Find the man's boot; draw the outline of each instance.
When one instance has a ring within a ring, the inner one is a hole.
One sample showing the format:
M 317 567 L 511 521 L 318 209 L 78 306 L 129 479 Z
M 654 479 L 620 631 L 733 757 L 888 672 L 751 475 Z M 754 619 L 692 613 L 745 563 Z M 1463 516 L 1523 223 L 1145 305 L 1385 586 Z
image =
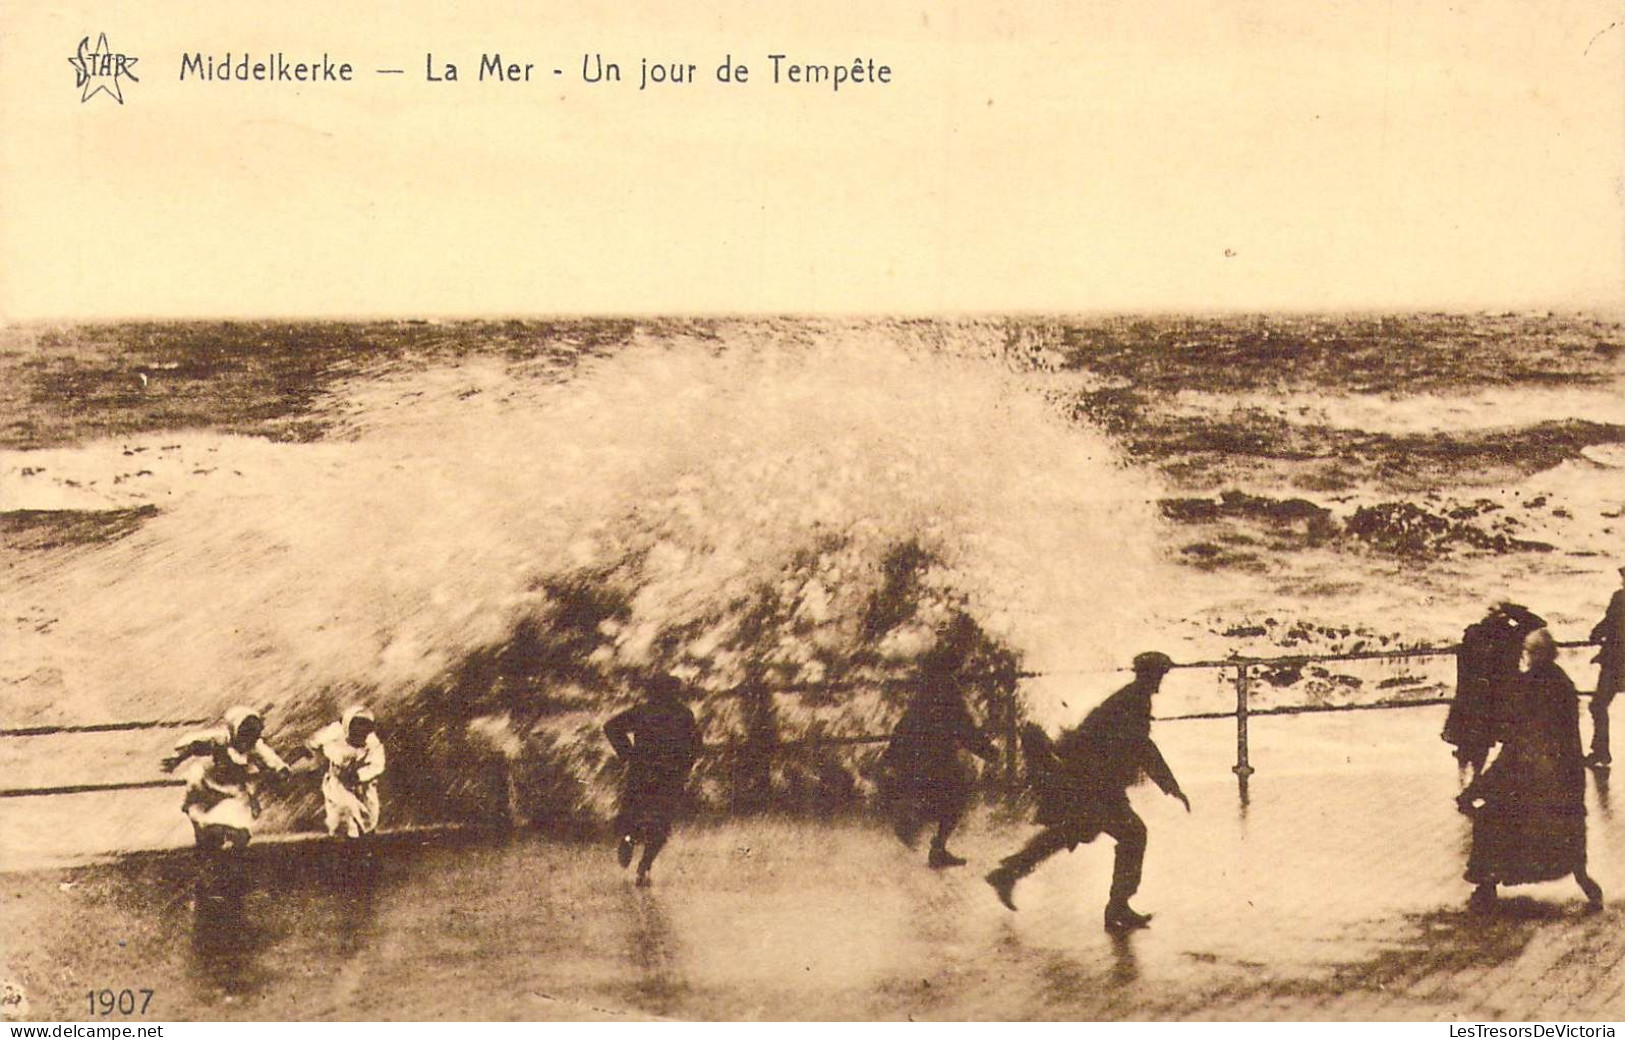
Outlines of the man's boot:
M 631 865 L 634 852 L 634 841 L 630 835 L 622 835 L 617 847 L 617 858 L 619 865 L 624 869 Z
M 934 869 L 941 869 L 962 866 L 968 861 L 949 852 L 944 844 L 932 843 L 928 857 L 928 865 Z
M 1153 915 L 1136 913 L 1125 900 L 1108 903 L 1104 915 L 1104 925 L 1108 932 L 1121 933 L 1150 926 L 1149 925 Z
M 1584 869 L 1576 870 L 1574 875 L 1579 885 L 1587 897 L 1589 910 L 1594 911 L 1602 909 L 1604 900 L 1602 889 L 1588 874 Z
M 1007 866 L 1002 865 L 985 875 L 985 880 L 994 890 L 1000 902 L 1011 911 L 1018 909 L 1013 902 L 1013 892 L 1014 886 L 1018 879 L 1017 873 Z

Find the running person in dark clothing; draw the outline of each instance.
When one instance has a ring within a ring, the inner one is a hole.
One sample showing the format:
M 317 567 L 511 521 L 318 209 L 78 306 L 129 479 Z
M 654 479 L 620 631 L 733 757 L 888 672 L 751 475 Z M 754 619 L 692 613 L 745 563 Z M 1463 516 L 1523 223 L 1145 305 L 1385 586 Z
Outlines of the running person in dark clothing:
M 973 780 L 957 754 L 962 747 L 989 762 L 996 760 L 996 750 L 987 736 L 978 730 L 951 672 L 938 661 L 928 662 L 919 692 L 896 726 L 882 759 L 889 806 L 894 815 L 894 828 L 900 840 L 913 847 L 922 826 L 937 825 L 928 856 L 928 866 L 937 869 L 964 865 L 966 861 L 948 851 L 947 841 L 963 817 L 971 797 Z
M 604 727 L 605 736 L 626 767 L 619 813 L 614 821 L 618 859 L 623 868 L 630 865 L 636 845 L 644 845 L 637 870 L 636 883 L 641 888 L 650 884 L 649 872 L 654 861 L 669 838 L 674 820 L 683 803 L 688 775 L 703 746 L 693 712 L 682 702 L 683 685 L 672 676 L 658 676 L 651 682 L 646 701 L 612 718 Z
M 1600 665 L 1597 685 L 1590 704 L 1593 729 L 1591 752 L 1586 762 L 1597 767 L 1607 767 L 1612 763 L 1609 735 L 1609 709 L 1615 695 L 1625 689 L 1625 566 L 1618 569 L 1622 580 L 1622 587 L 1613 593 L 1603 618 L 1590 633 L 1590 639 L 1601 647 L 1594 661 Z
M 1014 884 L 1054 853 L 1090 842 L 1103 832 L 1117 841 L 1112 885 L 1103 920 L 1108 931 L 1118 932 L 1147 926 L 1151 916 L 1137 913 L 1128 905 L 1139 884 L 1147 840 L 1146 827 L 1127 801 L 1127 790 L 1145 774 L 1166 794 L 1181 801 L 1189 812 L 1190 803 L 1150 736 L 1151 700 L 1173 662 L 1161 653 L 1142 653 L 1134 659 L 1135 680 L 1109 697 L 1054 744 L 1034 725 L 1022 733 L 1031 777 L 1039 793 L 1037 820 L 1046 828 L 986 876 L 1003 904 L 1014 911 Z

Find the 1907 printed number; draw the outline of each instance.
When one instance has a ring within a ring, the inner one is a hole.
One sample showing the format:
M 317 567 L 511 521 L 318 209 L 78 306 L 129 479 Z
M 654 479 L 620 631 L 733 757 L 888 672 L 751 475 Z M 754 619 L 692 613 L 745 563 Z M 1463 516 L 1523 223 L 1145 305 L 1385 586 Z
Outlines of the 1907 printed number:
M 105 1016 L 117 1013 L 125 1015 L 144 1014 L 155 992 L 153 989 L 121 990 L 102 989 L 87 991 L 87 999 L 90 1017 Z

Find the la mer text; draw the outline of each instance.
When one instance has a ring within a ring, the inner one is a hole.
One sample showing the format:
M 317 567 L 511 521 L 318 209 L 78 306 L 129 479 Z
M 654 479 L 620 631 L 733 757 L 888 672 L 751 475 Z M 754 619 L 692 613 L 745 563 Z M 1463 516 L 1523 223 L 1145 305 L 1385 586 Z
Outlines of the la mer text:
M 481 55 L 477 68 L 477 80 L 481 82 L 491 81 L 502 82 L 530 82 L 535 74 L 536 62 L 524 63 L 505 61 L 500 53 L 486 53 Z M 449 61 L 436 61 L 432 52 L 425 55 L 426 80 L 430 82 L 457 82 L 460 78 L 458 65 Z
M 807 63 L 790 60 L 786 54 L 768 54 L 768 81 L 773 84 L 818 85 L 837 92 L 844 86 L 892 83 L 892 67 L 878 63 L 872 58 L 859 58 L 848 64 Z M 640 91 L 663 86 L 684 86 L 696 83 L 700 79 L 699 66 L 694 62 L 658 61 L 640 57 L 636 82 Z M 475 70 L 475 79 L 480 82 L 527 83 L 539 78 L 536 62 L 507 61 L 500 52 L 482 53 Z M 623 82 L 621 66 L 598 53 L 582 54 L 581 81 L 590 84 Z M 716 83 L 742 85 L 751 81 L 751 69 L 728 54 L 712 73 Z M 458 63 L 436 59 L 432 52 L 425 55 L 425 78 L 430 83 L 458 82 L 462 78 Z M 553 76 L 564 75 L 561 69 L 554 68 Z

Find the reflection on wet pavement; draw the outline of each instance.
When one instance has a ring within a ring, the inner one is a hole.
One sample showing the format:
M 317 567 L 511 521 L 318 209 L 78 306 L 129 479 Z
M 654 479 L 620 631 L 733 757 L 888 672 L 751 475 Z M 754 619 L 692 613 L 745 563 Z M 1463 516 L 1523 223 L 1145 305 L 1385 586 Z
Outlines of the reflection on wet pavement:
M 1135 904 L 1157 915 L 1151 929 L 1113 938 L 1100 927 L 1112 856 L 1107 837 L 1051 860 L 1017 889 L 1018 914 L 1000 908 L 979 874 L 1031 833 L 1029 824 L 985 813 L 970 821 L 959 844 L 972 867 L 934 873 L 878 825 L 754 819 L 683 829 L 657 867 L 653 889 L 635 889 L 607 847 L 522 838 L 392 836 L 368 850 L 324 842 L 254 847 L 242 862 L 199 865 L 188 852 L 134 856 L 113 865 L 0 876 L 19 926 L 7 951 L 7 974 L 27 986 L 34 1015 L 69 1016 L 87 978 L 157 989 L 150 1018 L 384 1018 L 1236 1019 L 1591 1018 L 1625 1013 L 1625 910 L 1617 900 L 1590 916 L 1572 882 L 1512 889 L 1495 915 L 1468 914 L 1462 871 L 1465 822 L 1453 809 L 1458 780 L 1432 710 L 1375 719 L 1255 719 L 1249 807 L 1242 813 L 1221 724 L 1163 725 L 1158 740 L 1193 798 L 1193 814 L 1147 787 L 1132 795 L 1151 832 L 1144 884 Z M 1608 805 L 1608 776 L 1595 776 L 1590 790 L 1592 871 L 1611 893 L 1625 885 L 1625 846 Z
M 265 930 L 245 909 L 253 877 L 248 864 L 236 857 L 199 857 L 192 901 L 191 960 L 189 975 L 195 986 L 195 999 L 206 1004 L 222 997 L 238 998 L 251 994 L 266 983 L 260 956 L 270 939 Z
M 629 889 L 627 916 L 631 924 L 626 937 L 625 961 L 632 969 L 634 978 L 629 990 L 629 1003 L 653 1014 L 663 1016 L 675 1013 L 687 988 L 682 972 L 680 950 L 669 919 L 662 906 L 663 898 L 660 894 L 638 889 Z

